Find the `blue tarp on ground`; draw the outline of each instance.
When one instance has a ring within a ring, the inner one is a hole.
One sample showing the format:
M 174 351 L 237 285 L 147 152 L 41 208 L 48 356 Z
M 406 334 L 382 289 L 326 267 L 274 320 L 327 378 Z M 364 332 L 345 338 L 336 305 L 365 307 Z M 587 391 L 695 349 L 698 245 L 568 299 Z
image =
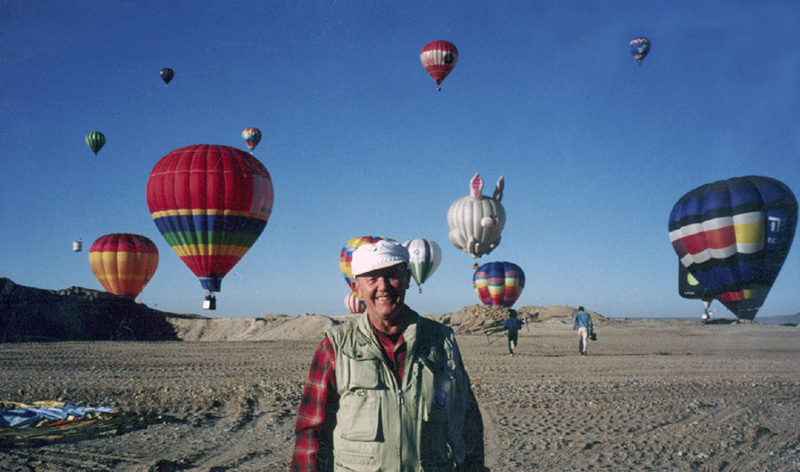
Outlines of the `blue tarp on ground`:
M 15 427 L 15 428 L 35 426 L 45 420 L 68 420 L 86 416 L 92 413 L 98 413 L 117 414 L 118 410 L 108 407 L 79 407 L 69 404 L 59 404 L 52 402 L 46 406 L 17 404 L 12 408 L 7 407 L 12 405 L 7 402 L 0 402 L 0 423 L 1 428 Z

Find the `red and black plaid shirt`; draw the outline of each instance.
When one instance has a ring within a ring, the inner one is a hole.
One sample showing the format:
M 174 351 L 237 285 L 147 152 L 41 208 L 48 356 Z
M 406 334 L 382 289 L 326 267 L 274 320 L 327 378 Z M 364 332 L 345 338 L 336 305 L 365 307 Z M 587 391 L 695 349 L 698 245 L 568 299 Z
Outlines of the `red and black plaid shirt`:
M 296 441 L 290 471 L 319 471 L 321 458 L 330 457 L 331 438 L 338 400 L 334 369 L 335 369 L 335 355 L 331 342 L 326 336 L 319 345 L 313 357 L 308 380 L 302 398 L 295 427 Z M 398 336 L 389 336 L 373 328 L 373 331 L 382 345 L 385 360 L 399 382 L 403 377 L 406 346 L 402 333 Z

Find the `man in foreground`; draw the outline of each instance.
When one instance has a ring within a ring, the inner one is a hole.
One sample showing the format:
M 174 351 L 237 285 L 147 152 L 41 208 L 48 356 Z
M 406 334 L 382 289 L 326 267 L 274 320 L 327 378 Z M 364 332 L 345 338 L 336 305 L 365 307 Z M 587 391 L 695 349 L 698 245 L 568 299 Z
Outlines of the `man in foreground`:
M 315 353 L 297 417 L 295 446 L 291 471 L 379 470 L 387 472 L 438 471 L 487 471 L 484 465 L 482 421 L 452 329 L 422 317 L 405 305 L 404 298 L 410 279 L 408 250 L 395 242 L 382 240 L 374 244 L 361 245 L 353 254 L 352 269 L 354 277 L 352 288 L 366 304 L 367 312 L 357 318 L 328 330 Z

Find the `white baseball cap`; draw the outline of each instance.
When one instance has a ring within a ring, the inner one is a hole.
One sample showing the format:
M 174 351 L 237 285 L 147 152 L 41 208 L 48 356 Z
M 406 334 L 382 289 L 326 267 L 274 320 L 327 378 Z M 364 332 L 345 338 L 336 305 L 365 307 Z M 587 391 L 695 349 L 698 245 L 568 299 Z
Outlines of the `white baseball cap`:
M 351 264 L 352 273 L 354 277 L 369 272 L 403 263 L 408 265 L 409 259 L 409 253 L 407 248 L 393 241 L 384 240 L 380 240 L 375 243 L 361 245 L 353 252 Z

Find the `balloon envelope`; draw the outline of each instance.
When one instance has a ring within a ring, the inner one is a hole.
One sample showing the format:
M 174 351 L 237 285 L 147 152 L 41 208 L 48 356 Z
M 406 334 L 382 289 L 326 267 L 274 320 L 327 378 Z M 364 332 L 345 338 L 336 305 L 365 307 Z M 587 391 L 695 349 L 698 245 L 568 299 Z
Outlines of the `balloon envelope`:
M 649 40 L 644 37 L 639 37 L 641 38 L 636 38 L 630 41 L 629 48 L 630 46 L 630 52 L 633 57 L 640 65 L 649 52 L 651 44 Z
M 103 236 L 97 239 L 90 248 L 89 259 L 92 271 L 106 290 L 111 293 L 122 296 L 131 297 L 136 297 L 153 277 L 158 265 L 159 256 L 157 248 L 151 240 L 141 235 L 125 233 L 115 233 Z
M 440 264 L 442 255 L 441 249 L 435 241 L 423 239 L 412 239 L 402 244 L 408 249 L 410 257 L 409 264 L 413 278 L 419 287 L 423 283 L 433 274 Z
M 359 236 L 351 239 L 342 247 L 339 258 L 340 268 L 348 286 L 349 287 L 353 279 L 352 269 L 351 265 L 353 252 L 360 246 L 364 244 L 370 244 L 386 238 L 374 236 Z
M 163 82 L 168 85 L 174 77 L 174 73 L 173 69 L 169 68 L 163 68 L 160 72 L 160 76 Z
M 439 40 L 428 42 L 423 48 L 420 57 L 423 66 L 435 81 L 437 85 L 440 85 L 453 69 L 458 61 L 458 51 L 455 45 L 447 41 Z
M 508 262 L 490 262 L 479 267 L 473 277 L 473 287 L 482 303 L 486 305 L 510 307 L 516 302 L 525 286 L 525 274 L 518 265 Z
M 365 302 L 360 299 L 355 292 L 350 292 L 344 299 L 345 306 L 351 314 L 358 314 L 366 312 L 366 306 Z
M 266 226 L 271 214 L 274 197 L 273 187 L 270 175 L 264 165 L 248 153 L 232 147 L 215 145 L 194 145 L 174 150 L 162 158 L 154 167 L 147 182 L 147 202 L 156 226 L 176 253 L 200 280 L 202 287 L 211 292 L 220 291 L 222 279 L 253 245 Z
M 447 215 L 447 223 L 450 230 L 449 239 L 453 246 L 474 258 L 478 258 L 489 253 L 500 244 L 501 235 L 506 219 L 505 211 L 501 201 L 504 184 L 503 176 L 499 178 L 496 189 L 492 197 L 482 195 L 483 181 L 477 172 L 470 181 L 470 195 L 458 199 L 449 207 Z
M 763 303 L 781 268 L 791 246 L 797 226 L 797 201 L 791 190 L 783 183 L 769 177 L 747 176 L 707 184 L 690 191 L 678 200 L 671 212 L 668 225 L 670 241 L 681 262 L 700 284 L 739 318 L 752 320 Z
M 106 141 L 106 139 L 103 133 L 98 131 L 92 131 L 87 134 L 85 141 L 87 145 L 94 153 L 96 155 L 104 145 Z
M 244 140 L 247 147 L 252 150 L 258 145 L 260 141 L 262 136 L 261 131 L 257 128 L 247 128 L 242 131 L 242 137 Z
M 712 290 L 705 289 L 697 280 L 686 268 L 680 261 L 678 264 L 679 269 L 678 272 L 679 275 L 678 286 L 680 296 L 687 299 L 701 299 L 706 307 L 707 308 L 713 300 L 715 296 Z

